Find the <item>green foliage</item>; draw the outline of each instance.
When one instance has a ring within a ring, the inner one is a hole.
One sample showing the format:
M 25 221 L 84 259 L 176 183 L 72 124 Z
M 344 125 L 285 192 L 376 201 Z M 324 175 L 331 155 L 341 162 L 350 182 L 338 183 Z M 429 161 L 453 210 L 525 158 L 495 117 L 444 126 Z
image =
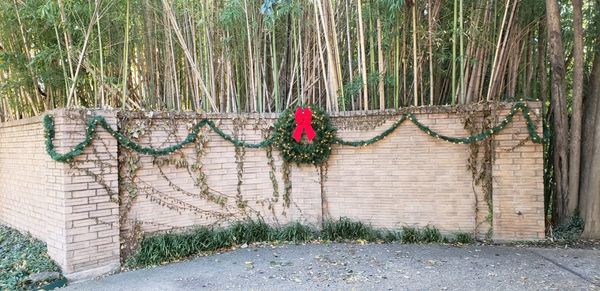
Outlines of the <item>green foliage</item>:
M 577 210 L 568 222 L 559 226 L 553 230 L 553 238 L 556 240 L 573 241 L 578 240 L 580 236 L 584 229 L 584 222 L 580 215 L 579 211 Z
M 383 242 L 388 243 L 399 241 L 401 241 L 401 233 L 397 231 L 391 230 L 384 230 L 380 231 L 380 238 Z
M 237 222 L 232 225 L 230 229 L 231 234 L 233 237 L 233 241 L 238 244 L 250 243 L 264 241 L 270 241 L 274 236 L 274 230 L 262 220 L 249 220 L 242 222 Z
M 195 142 L 201 129 L 207 125 L 215 132 L 224 139 L 239 147 L 250 148 L 262 148 L 268 146 L 272 143 L 272 139 L 267 139 L 259 143 L 254 144 L 239 140 L 219 129 L 212 120 L 203 119 L 193 127 L 191 131 L 183 141 L 174 145 L 167 147 L 158 149 L 150 147 L 145 147 L 137 143 L 111 127 L 103 116 L 95 116 L 89 119 L 87 125 L 85 139 L 65 154 L 59 154 L 55 149 L 53 142 L 55 135 L 55 127 L 52 115 L 45 115 L 43 119 L 46 142 L 46 151 L 55 161 L 66 162 L 82 154 L 83 150 L 91 143 L 96 134 L 96 128 L 98 124 L 103 128 L 117 140 L 120 145 L 140 153 L 156 156 L 168 155 L 182 148 L 186 145 Z
M 313 105 L 306 106 L 311 109 L 312 115 L 312 127 L 317 135 L 311 143 L 298 142 L 293 138 L 292 134 L 297 125 L 294 117 L 295 110 L 288 109 L 283 112 L 275 125 L 275 133 L 273 137 L 273 142 L 281 153 L 283 158 L 287 161 L 302 164 L 313 164 L 318 165 L 327 161 L 331 151 L 331 146 L 335 139 L 335 133 L 336 129 L 332 126 L 328 116 L 323 110 Z
M 237 222 L 226 228 L 216 228 L 198 227 L 189 231 L 180 233 L 169 233 L 147 236 L 142 239 L 139 247 L 126 262 L 126 267 L 140 267 L 160 264 L 173 261 L 206 252 L 211 252 L 229 248 L 234 246 L 259 242 L 280 241 L 296 243 L 307 242 L 317 238 L 326 241 L 343 241 L 382 242 L 389 243 L 393 242 L 412 243 L 443 243 L 449 241 L 434 226 L 428 226 L 421 230 L 411 227 L 402 227 L 402 231 L 377 229 L 363 223 L 346 218 L 340 218 L 336 220 L 328 220 L 323 222 L 322 229 L 319 233 L 312 227 L 296 221 L 279 228 L 272 228 L 261 220 L 256 221 L 248 220 Z M 474 241 L 469 234 L 456 234 L 454 241 L 462 243 L 470 243 Z
M 96 127 L 99 125 L 115 138 L 120 145 L 140 153 L 156 156 L 168 155 L 182 148 L 189 143 L 195 142 L 201 129 L 207 125 L 217 134 L 237 147 L 248 148 L 264 148 L 273 144 L 277 146 L 285 160 L 289 162 L 313 164 L 318 165 L 327 161 L 331 148 L 332 143 L 357 147 L 371 145 L 381 140 L 393 132 L 408 118 L 419 128 L 430 136 L 453 143 L 470 144 L 483 140 L 502 130 L 512 121 L 514 116 L 518 111 L 522 112 L 526 120 L 529 133 L 531 140 L 536 143 L 542 143 L 542 138 L 537 133 L 537 126 L 531 118 L 529 108 L 525 102 L 517 102 L 512 108 L 510 113 L 497 125 L 483 132 L 467 137 L 450 137 L 437 133 L 418 121 L 413 114 L 405 114 L 389 128 L 380 134 L 368 140 L 356 141 L 346 141 L 334 136 L 336 129 L 332 127 L 328 115 L 320 109 L 311 105 L 312 117 L 312 126 L 316 133 L 316 136 L 312 143 L 298 143 L 292 138 L 292 133 L 296 127 L 293 111 L 289 109 L 283 112 L 275 125 L 275 133 L 270 137 L 258 143 L 249 143 L 235 138 L 219 129 L 213 121 L 205 118 L 195 125 L 185 139 L 181 142 L 171 146 L 158 149 L 150 147 L 145 147 L 135 142 L 109 125 L 103 116 L 94 116 L 88 120 L 84 140 L 66 153 L 61 154 L 56 151 L 53 142 L 55 135 L 55 126 L 52 115 L 45 115 L 43 121 L 45 132 L 46 151 L 54 160 L 62 162 L 69 161 L 82 154 L 83 150 L 90 144 L 96 134 Z
M 398 236 L 400 240 L 404 243 L 444 243 L 450 241 L 445 237 L 441 233 L 436 227 L 432 226 L 427 226 L 420 230 L 413 227 L 403 226 L 402 231 Z
M 33 289 L 39 288 L 42 286 L 33 286 L 25 280 L 30 274 L 48 271 L 49 272 L 61 272 L 56 263 L 47 255 L 47 249 L 45 244 L 29 235 L 25 235 L 13 229 L 0 225 L 0 290 Z
M 126 266 L 143 266 L 154 265 L 166 262 L 170 262 L 180 258 L 188 257 L 201 252 L 212 251 L 231 246 L 234 242 L 233 236 L 230 231 L 222 229 L 209 229 L 205 227 L 199 227 L 189 232 L 183 233 L 169 233 L 158 235 L 144 237 L 140 243 L 140 246 L 132 256 L 127 259 Z
M 529 108 L 525 102 L 516 102 L 513 106 L 509 114 L 497 125 L 478 134 L 467 137 L 451 137 L 440 134 L 434 131 L 427 126 L 418 121 L 418 119 L 412 114 L 405 114 L 389 128 L 380 134 L 368 140 L 354 141 L 347 141 L 337 138 L 334 141 L 339 144 L 357 147 L 370 145 L 376 143 L 395 131 L 407 118 L 417 126 L 421 130 L 431 136 L 445 141 L 457 144 L 471 144 L 486 139 L 495 134 L 501 131 L 509 124 L 513 121 L 513 117 L 520 111 L 522 112 L 526 120 L 528 130 L 531 140 L 536 143 L 542 143 L 542 137 L 538 135 L 536 123 L 531 119 Z
M 402 231 L 400 235 L 400 238 L 403 243 L 418 243 L 421 237 L 419 230 L 415 228 L 406 226 L 402 226 Z
M 438 243 L 443 242 L 446 240 L 445 239 L 437 228 L 432 226 L 426 226 L 425 228 L 421 230 L 420 237 L 420 242 L 425 243 Z
M 470 244 L 474 242 L 475 242 L 475 238 L 469 233 L 463 232 L 457 232 L 459 233 L 455 233 L 453 238 L 452 241 L 452 242 L 456 243 L 465 244 Z
M 400 11 L 403 7 L 406 1 L 402 0 L 377 0 L 376 2 L 379 6 L 379 7 L 383 12 L 387 12 L 391 14 L 391 12 L 396 13 Z
M 320 235 L 321 239 L 333 241 L 354 240 L 358 239 L 370 241 L 373 241 L 380 237 L 379 232 L 368 225 L 366 225 L 361 222 L 342 217 L 338 220 L 334 221 L 329 220 L 324 222 L 322 230 Z
M 315 236 L 315 232 L 310 226 L 301 224 L 300 222 L 293 222 L 287 225 L 286 225 L 279 230 L 277 237 L 278 240 L 291 242 L 296 243 L 306 242 L 312 240 Z
M 227 228 L 210 228 L 203 226 L 198 227 L 186 232 L 180 233 L 168 233 L 144 237 L 140 243 L 140 246 L 132 256 L 127 259 L 126 266 L 133 267 L 153 265 L 170 262 L 204 252 L 209 252 L 231 247 L 235 245 L 246 244 L 257 242 L 270 241 L 280 236 L 280 233 L 261 220 L 247 220 L 235 223 Z

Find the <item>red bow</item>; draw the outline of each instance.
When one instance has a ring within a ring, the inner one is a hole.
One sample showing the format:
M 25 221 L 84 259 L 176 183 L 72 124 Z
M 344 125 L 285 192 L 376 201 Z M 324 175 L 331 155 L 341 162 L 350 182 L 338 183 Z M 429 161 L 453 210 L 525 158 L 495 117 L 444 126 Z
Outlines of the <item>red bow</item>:
M 293 133 L 293 137 L 297 142 L 301 141 L 303 131 L 306 131 L 306 134 L 309 141 L 312 141 L 316 135 L 315 131 L 312 127 L 312 113 L 309 107 L 308 107 L 303 110 L 302 108 L 298 107 L 295 113 L 295 119 L 297 126 Z

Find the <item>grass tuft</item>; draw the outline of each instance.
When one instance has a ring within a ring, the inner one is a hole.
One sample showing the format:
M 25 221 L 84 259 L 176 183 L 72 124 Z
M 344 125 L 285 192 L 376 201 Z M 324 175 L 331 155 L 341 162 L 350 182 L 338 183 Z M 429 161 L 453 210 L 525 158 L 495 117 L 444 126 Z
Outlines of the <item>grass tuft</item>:
M 272 240 L 274 237 L 274 230 L 267 224 L 261 220 L 247 220 L 242 222 L 237 222 L 232 225 L 230 229 L 231 234 L 235 243 L 242 244 L 247 244 L 255 242 L 266 241 Z
M 420 242 L 425 243 L 442 243 L 446 241 L 444 237 L 436 227 L 432 226 L 427 226 L 421 230 L 420 238 Z
M 452 242 L 456 243 L 465 244 L 470 244 L 476 241 L 472 234 L 464 232 L 457 232 L 459 233 L 455 233 L 453 238 Z
M 348 218 L 343 217 L 337 220 L 328 220 L 323 223 L 323 228 L 321 232 L 321 238 L 325 240 L 335 241 L 352 240 L 359 240 L 373 241 L 379 238 L 380 236 L 379 232 L 370 226 L 358 221 L 354 221 Z
M 300 222 L 294 222 L 284 226 L 284 227 L 280 229 L 276 239 L 283 241 L 287 241 L 295 243 L 299 243 L 306 242 L 312 240 L 315 236 L 315 232 L 310 226 L 301 224 Z
M 380 232 L 380 237 L 383 242 L 388 243 L 399 241 L 401 241 L 401 233 L 393 230 L 384 230 Z
M 401 235 L 400 233 L 401 242 L 406 243 L 417 243 L 420 241 L 421 235 L 419 230 L 415 228 L 406 226 L 404 226 L 403 225 Z

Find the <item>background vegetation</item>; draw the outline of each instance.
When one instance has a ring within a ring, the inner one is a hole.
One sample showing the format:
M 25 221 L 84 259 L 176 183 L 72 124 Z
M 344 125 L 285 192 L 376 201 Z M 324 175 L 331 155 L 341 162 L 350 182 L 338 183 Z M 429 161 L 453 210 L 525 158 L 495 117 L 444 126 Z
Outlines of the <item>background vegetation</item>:
M 435 104 L 460 104 L 487 101 L 542 100 L 546 106 L 546 186 L 549 222 L 566 224 L 577 208 L 581 211 L 586 237 L 600 237 L 600 174 L 593 170 L 600 167 L 600 97 L 600 8 L 600 0 L 296 0 L 221 0 L 195 1 L 173 0 L 9 0 L 0 2 L 0 121 L 32 116 L 57 107 L 73 106 L 151 110 L 218 111 L 229 112 L 278 112 L 297 104 L 314 103 L 330 111 L 384 109 Z
M 133 109 L 279 112 L 296 103 L 316 103 L 330 111 L 394 108 L 413 105 L 467 103 L 488 100 L 543 99 L 548 96 L 548 74 L 544 1 L 534 0 L 477 1 L 473 0 L 448 1 L 438 0 L 405 1 L 401 0 L 339 0 L 333 1 L 271 0 L 184 1 L 176 0 L 11 0 L 0 3 L 0 22 L 1 110 L 4 120 L 39 114 L 45 110 L 67 106 L 106 107 Z M 592 27 L 594 3 L 585 4 L 586 26 Z M 571 21 L 571 11 L 565 6 L 565 24 Z M 572 31 L 566 30 L 565 36 L 571 38 Z

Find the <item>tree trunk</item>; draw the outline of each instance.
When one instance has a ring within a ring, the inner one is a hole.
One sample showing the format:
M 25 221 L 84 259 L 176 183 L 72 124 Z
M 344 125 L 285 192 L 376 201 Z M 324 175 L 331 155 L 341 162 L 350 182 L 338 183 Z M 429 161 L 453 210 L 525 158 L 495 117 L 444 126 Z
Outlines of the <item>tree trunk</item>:
M 581 183 L 579 205 L 582 217 L 585 223 L 585 227 L 582 237 L 590 239 L 596 239 L 600 238 L 600 170 L 600 135 L 600 105 L 600 90 L 600 50 L 596 50 L 592 72 L 590 78 L 590 89 L 585 99 L 585 120 L 582 137 L 581 170 Z
M 578 206 L 579 192 L 580 168 L 581 142 L 582 110 L 583 87 L 584 77 L 584 56 L 583 29 L 582 0 L 573 0 L 574 49 L 573 86 L 573 98 L 571 124 L 571 133 L 569 149 L 569 177 L 568 200 L 567 209 L 568 213 L 573 213 Z
M 560 24 L 560 8 L 558 0 L 546 0 L 547 25 L 550 61 L 552 68 L 552 96 L 551 105 L 553 109 L 554 139 L 554 171 L 555 175 L 557 199 L 556 212 L 559 223 L 563 223 L 569 218 L 571 213 L 568 212 L 568 178 L 567 174 L 568 166 L 568 127 L 565 78 L 565 56 Z

